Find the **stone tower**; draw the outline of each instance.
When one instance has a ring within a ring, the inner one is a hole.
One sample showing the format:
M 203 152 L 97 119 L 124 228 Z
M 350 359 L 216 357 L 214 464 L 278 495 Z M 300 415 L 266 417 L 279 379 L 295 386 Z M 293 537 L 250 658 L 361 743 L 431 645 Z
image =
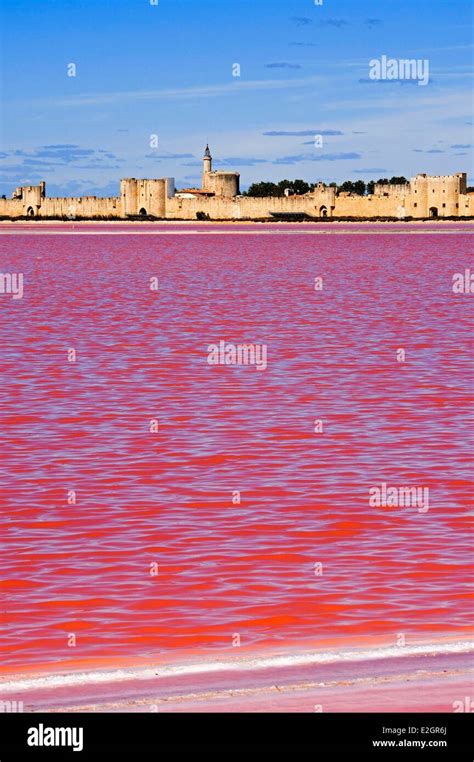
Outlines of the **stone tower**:
M 207 184 L 207 175 L 212 172 L 212 158 L 210 150 L 208 145 L 206 145 L 203 160 L 203 167 L 202 188 L 206 190 Z
M 218 171 L 212 170 L 212 156 L 208 145 L 206 145 L 203 159 L 202 190 L 221 198 L 235 198 L 239 193 L 239 186 L 240 174 L 236 172 Z

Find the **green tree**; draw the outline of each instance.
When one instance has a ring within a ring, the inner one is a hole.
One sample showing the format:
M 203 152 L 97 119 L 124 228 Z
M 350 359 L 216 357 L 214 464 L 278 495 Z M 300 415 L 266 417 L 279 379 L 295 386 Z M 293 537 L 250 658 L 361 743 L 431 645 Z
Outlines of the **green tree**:
M 278 185 L 282 190 L 283 195 L 285 190 L 288 187 L 294 194 L 302 195 L 308 193 L 310 189 L 310 185 L 305 181 L 301 179 L 296 179 L 292 181 L 285 180 L 281 181 Z
M 338 192 L 349 192 L 349 193 L 353 192 L 353 185 L 354 185 L 352 181 L 345 181 L 339 186 L 338 187 Z
M 338 192 L 346 192 L 353 193 L 359 195 L 365 195 L 366 186 L 365 182 L 361 180 L 353 181 L 348 180 L 341 184 L 338 188 Z
M 288 189 L 294 194 L 301 195 L 307 193 L 311 190 L 310 184 L 301 179 L 292 180 L 284 179 L 277 183 L 266 181 L 264 181 L 252 184 L 245 195 L 256 197 L 276 196 L 281 197 L 285 195 L 285 190 Z
M 357 194 L 358 195 L 364 195 L 366 190 L 366 186 L 365 182 L 361 180 L 357 180 L 357 181 L 353 183 L 353 192 Z
M 275 196 L 282 195 L 279 191 L 278 187 L 275 183 L 266 181 L 251 184 L 248 190 L 246 195 L 256 197 Z

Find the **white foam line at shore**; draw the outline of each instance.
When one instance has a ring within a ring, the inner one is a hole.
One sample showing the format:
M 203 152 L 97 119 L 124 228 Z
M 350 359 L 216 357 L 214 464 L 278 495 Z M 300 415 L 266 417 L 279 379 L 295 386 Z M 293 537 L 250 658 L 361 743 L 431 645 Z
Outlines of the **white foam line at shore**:
M 0 682 L 0 693 L 6 692 L 79 686 L 135 680 L 148 680 L 157 678 L 228 671 L 253 670 L 334 663 L 347 661 L 356 662 L 376 659 L 401 658 L 408 656 L 468 653 L 474 651 L 474 643 L 469 641 L 460 641 L 446 644 L 427 644 L 383 647 L 379 648 L 322 652 L 284 654 L 265 657 L 244 657 L 238 660 L 207 661 L 182 664 L 157 665 L 153 667 L 136 668 L 51 675 L 43 677 L 22 678 Z

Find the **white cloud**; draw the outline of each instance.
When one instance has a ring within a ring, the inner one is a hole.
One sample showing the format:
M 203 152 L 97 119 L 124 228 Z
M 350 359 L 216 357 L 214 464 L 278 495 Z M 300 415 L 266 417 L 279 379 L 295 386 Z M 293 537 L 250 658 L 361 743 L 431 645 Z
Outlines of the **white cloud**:
M 148 101 L 172 99 L 176 100 L 194 98 L 198 99 L 231 95 L 242 92 L 290 89 L 305 87 L 321 82 L 322 76 L 313 76 L 308 78 L 277 79 L 242 81 L 235 79 L 228 83 L 168 89 L 143 91 L 124 91 L 84 94 L 72 97 L 48 99 L 48 104 L 52 106 L 56 105 L 70 107 L 88 105 L 109 105 L 115 103 L 138 101 Z

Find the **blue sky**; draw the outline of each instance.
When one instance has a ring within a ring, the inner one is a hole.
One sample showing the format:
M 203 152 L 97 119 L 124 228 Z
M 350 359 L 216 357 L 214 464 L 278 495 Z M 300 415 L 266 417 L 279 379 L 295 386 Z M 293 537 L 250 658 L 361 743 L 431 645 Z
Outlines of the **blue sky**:
M 417 173 L 448 174 L 465 170 L 472 185 L 472 8 L 470 0 L 325 0 L 320 7 L 314 0 L 158 0 L 157 6 L 143 0 L 2 0 L 2 93 L 0 193 L 10 195 L 15 186 L 46 180 L 48 195 L 116 194 L 120 177 L 175 177 L 179 188 L 199 185 L 203 148 L 209 140 L 216 167 L 240 170 L 242 189 L 254 181 L 301 178 L 328 182 Z M 415 82 L 369 80 L 369 60 L 382 57 L 429 59 L 430 83 L 424 87 Z M 76 65 L 76 77 L 66 75 L 69 63 Z M 323 146 L 314 146 L 314 135 L 323 134 Z M 158 147 L 150 147 L 150 135 L 158 135 Z M 240 64 L 240 77 L 233 76 L 233 64 Z

